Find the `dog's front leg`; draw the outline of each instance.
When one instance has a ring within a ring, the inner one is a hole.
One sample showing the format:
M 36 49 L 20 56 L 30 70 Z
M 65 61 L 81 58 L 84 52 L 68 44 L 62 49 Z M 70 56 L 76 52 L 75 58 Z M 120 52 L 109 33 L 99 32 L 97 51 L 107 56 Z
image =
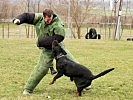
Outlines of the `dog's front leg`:
M 53 85 L 56 80 L 55 76 L 52 81 L 51 83 L 50 81 L 50 86 L 52 83 Z
M 55 83 L 56 79 L 60 78 L 60 77 L 64 75 L 61 73 L 57 73 L 57 75 L 55 76 L 50 84 L 50 85 Z

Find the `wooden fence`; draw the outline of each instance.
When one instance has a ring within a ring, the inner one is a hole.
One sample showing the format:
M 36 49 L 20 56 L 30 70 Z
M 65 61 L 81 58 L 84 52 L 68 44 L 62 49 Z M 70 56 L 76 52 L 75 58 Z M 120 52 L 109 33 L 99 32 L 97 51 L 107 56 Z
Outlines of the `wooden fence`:
M 0 38 L 36 38 L 37 36 L 36 37 L 36 32 L 34 26 L 32 25 L 22 24 L 24 25 L 15 25 L 11 23 L 0 23 Z M 114 38 L 115 28 L 116 25 L 112 23 L 88 23 L 87 25 L 81 28 L 81 36 L 83 39 L 86 33 L 87 33 L 87 29 L 89 30 L 90 28 L 94 28 L 96 29 L 97 33 L 101 34 L 101 39 L 107 40 L 108 39 L 112 39 Z M 121 38 L 120 39 L 122 40 L 126 40 L 128 38 L 133 38 L 133 30 L 132 25 L 128 24 L 124 24 L 126 25 L 121 25 L 121 35 L 120 33 Z M 76 34 L 76 32 L 77 32 L 75 27 L 73 25 L 72 30 L 73 34 L 77 35 Z M 66 27 L 66 31 L 67 33 L 67 29 Z M 73 38 L 72 36 L 71 38 Z
M 0 26 L 0 38 L 36 38 L 36 32 L 33 25 L 25 25 L 27 24 L 21 25 L 14 25 L 11 23 L 1 23 Z

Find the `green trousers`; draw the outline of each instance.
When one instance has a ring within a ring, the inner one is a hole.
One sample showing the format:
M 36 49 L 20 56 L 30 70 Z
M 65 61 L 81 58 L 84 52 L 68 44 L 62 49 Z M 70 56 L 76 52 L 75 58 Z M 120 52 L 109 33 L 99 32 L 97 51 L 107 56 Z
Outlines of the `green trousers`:
M 46 50 L 48 49 L 43 48 L 41 53 L 40 58 L 37 64 L 31 74 L 24 88 L 29 92 L 33 92 L 34 89 L 46 74 L 48 73 L 49 67 L 53 66 L 53 59 L 54 59 L 51 55 L 52 51 L 50 50 Z M 65 49 L 63 45 L 60 46 L 67 52 L 67 57 L 72 60 L 78 62 L 76 60 L 70 52 L 66 49 Z

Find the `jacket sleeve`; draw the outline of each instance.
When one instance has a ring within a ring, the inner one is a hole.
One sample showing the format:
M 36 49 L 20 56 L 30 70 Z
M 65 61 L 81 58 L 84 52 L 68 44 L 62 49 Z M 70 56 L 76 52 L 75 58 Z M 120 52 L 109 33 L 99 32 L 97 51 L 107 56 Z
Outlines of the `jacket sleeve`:
M 24 13 L 22 14 L 17 16 L 13 21 L 13 23 L 15 19 L 19 19 L 20 21 L 21 22 L 16 25 L 19 25 L 25 23 L 29 24 L 33 24 L 34 22 L 35 13 Z
M 43 47 L 47 49 L 52 49 L 52 44 L 53 40 L 57 40 L 59 43 L 63 41 L 64 40 L 64 36 L 56 34 L 53 36 L 49 36 L 44 38 L 42 37 L 38 38 L 38 42 L 37 46 L 39 47 Z

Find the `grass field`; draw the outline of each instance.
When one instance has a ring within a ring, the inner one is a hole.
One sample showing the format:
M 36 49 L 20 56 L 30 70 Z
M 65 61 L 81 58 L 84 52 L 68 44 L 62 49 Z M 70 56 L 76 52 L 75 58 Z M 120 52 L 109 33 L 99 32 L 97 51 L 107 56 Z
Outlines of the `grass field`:
M 91 89 L 85 92 L 83 92 L 83 96 L 81 97 L 77 97 L 75 96 L 76 88 L 73 82 L 70 82 L 69 78 L 68 78 L 64 76 L 57 80 L 55 84 L 53 85 L 49 85 L 49 82 L 52 80 L 53 76 L 49 73 L 45 76 L 38 86 L 35 88 L 34 93 L 28 96 L 26 96 L 22 94 L 23 88 L 25 84 L 39 57 L 40 51 L 36 46 L 36 40 L 34 39 L 0 39 L 0 95 L 0 100 L 133 100 L 133 42 L 131 41 L 115 41 L 99 40 L 71 39 L 66 39 L 65 42 L 66 47 L 67 47 L 72 54 L 76 57 L 79 62 L 87 67 L 95 74 L 96 74 L 104 70 L 113 67 L 116 69 L 114 71 L 104 76 L 93 81 Z M 50 96 L 50 98 L 47 97 Z

